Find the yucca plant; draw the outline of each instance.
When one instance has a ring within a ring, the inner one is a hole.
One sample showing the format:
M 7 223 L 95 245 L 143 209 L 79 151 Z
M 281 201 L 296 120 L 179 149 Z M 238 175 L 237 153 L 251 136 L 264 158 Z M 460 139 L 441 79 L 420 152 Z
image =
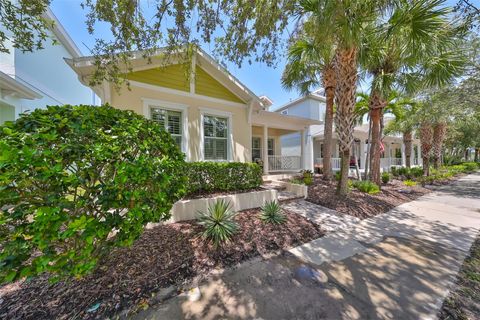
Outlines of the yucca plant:
M 265 222 L 275 224 L 281 224 L 285 222 L 286 221 L 286 217 L 283 213 L 279 203 L 277 201 L 273 200 L 271 201 L 267 201 L 261 209 L 260 218 L 262 220 Z
M 235 214 L 230 207 L 230 202 L 229 202 L 222 199 L 215 202 L 214 204 L 209 206 L 207 212 L 200 212 L 199 220 L 199 224 L 203 226 L 206 229 L 202 232 L 202 236 L 212 242 L 217 247 L 221 244 L 230 240 L 237 231 L 238 229 L 238 225 L 234 220 Z

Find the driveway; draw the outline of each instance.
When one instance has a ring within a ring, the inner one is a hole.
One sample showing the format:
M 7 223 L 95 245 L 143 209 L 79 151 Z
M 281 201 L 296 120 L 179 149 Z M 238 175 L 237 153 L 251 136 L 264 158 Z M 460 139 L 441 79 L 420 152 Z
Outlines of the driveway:
M 411 202 L 402 205 L 388 212 L 328 234 L 324 237 L 295 248 L 280 256 L 265 260 L 258 259 L 218 273 L 200 285 L 201 298 L 197 301 L 190 301 L 187 294 L 175 297 L 136 315 L 137 319 L 345 319 L 435 319 L 442 302 L 452 285 L 466 255 L 480 228 L 480 174 L 476 173 L 465 177 L 452 185 L 441 187 L 434 192 Z M 308 214 L 312 216 L 311 207 Z

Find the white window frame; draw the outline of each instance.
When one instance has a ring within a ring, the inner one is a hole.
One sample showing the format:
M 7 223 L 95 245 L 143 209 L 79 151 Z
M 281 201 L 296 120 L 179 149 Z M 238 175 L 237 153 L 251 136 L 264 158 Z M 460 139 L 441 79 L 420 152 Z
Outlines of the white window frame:
M 182 139 L 181 150 L 186 156 L 186 160 L 189 161 L 190 157 L 188 142 L 189 142 L 188 129 L 188 110 L 189 106 L 168 101 L 146 98 L 142 98 L 143 104 L 143 112 L 144 116 L 148 119 L 152 119 L 151 114 L 151 108 L 157 108 L 170 111 L 174 111 L 181 112 L 182 122 Z
M 257 135 L 253 135 L 252 138 L 252 155 L 253 153 L 253 139 L 256 138 L 260 139 L 260 155 L 261 155 L 260 159 L 264 158 L 263 157 L 263 136 Z M 273 141 L 273 146 L 272 144 L 273 150 L 272 148 L 273 154 L 273 156 L 277 155 L 275 154 L 276 146 L 276 140 L 277 140 L 275 136 L 268 136 L 267 145 L 268 147 L 268 141 L 271 140 Z M 272 156 L 268 154 L 268 149 L 267 152 L 268 156 Z M 252 161 L 256 160 L 255 159 L 254 160 L 252 156 Z
M 222 162 L 224 161 L 229 162 L 233 162 L 233 128 L 232 113 L 224 111 L 201 107 L 199 108 L 200 112 L 200 158 L 203 161 L 215 161 Z M 204 116 L 220 117 L 227 118 L 227 160 L 209 160 L 211 159 L 206 160 L 205 158 L 204 141 L 205 143 L 204 128 Z

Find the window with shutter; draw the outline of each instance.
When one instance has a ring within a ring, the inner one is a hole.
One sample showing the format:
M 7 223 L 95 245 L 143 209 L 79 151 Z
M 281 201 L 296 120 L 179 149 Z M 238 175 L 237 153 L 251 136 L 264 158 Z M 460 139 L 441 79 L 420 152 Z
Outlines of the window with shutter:
M 182 112 L 178 111 L 169 110 L 157 107 L 151 107 L 151 119 L 157 122 L 164 127 L 167 132 L 171 134 L 172 137 L 182 151 Z
M 203 119 L 204 145 L 204 156 L 205 160 L 222 161 L 228 160 L 228 120 L 227 118 L 205 115 Z

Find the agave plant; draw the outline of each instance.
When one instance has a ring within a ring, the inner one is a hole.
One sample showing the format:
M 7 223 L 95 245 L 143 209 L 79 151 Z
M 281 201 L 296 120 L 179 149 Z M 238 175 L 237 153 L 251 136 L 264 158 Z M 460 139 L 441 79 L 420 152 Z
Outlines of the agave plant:
M 221 244 L 230 240 L 233 235 L 238 231 L 238 224 L 234 220 L 235 214 L 230 207 L 230 202 L 229 202 L 222 199 L 217 201 L 213 205 L 209 205 L 207 213 L 199 211 L 200 215 L 198 219 L 200 225 L 204 226 L 205 230 L 202 232 L 202 236 L 212 242 L 217 247 Z
M 273 200 L 271 201 L 267 201 L 261 209 L 260 219 L 264 221 L 265 222 L 275 224 L 281 224 L 285 222 L 286 220 L 286 216 L 282 213 L 282 209 L 277 201 Z

